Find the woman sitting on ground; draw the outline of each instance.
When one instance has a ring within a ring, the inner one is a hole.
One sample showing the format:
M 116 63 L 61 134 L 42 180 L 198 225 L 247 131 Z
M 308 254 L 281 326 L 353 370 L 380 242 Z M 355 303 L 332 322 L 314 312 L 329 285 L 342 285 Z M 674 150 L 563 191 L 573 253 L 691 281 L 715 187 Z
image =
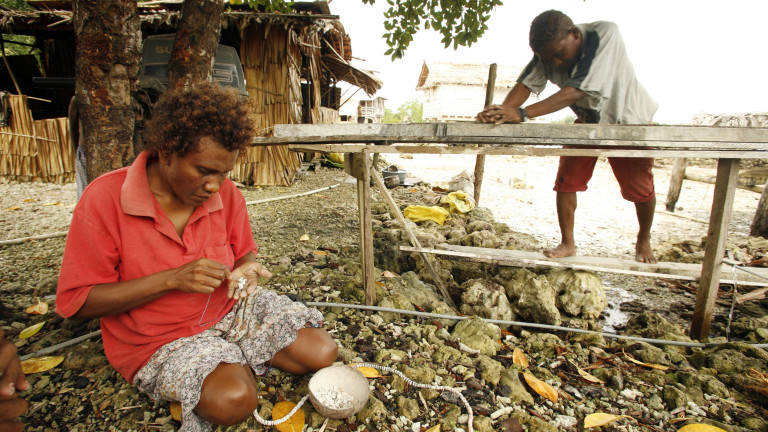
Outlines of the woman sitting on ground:
M 244 197 L 226 176 L 255 135 L 255 116 L 234 90 L 203 82 L 187 90 L 171 90 L 161 96 L 145 132 L 145 149 L 130 166 L 107 173 L 89 184 L 74 211 L 58 283 L 57 312 L 63 316 L 81 319 L 100 317 L 105 354 L 116 370 L 141 390 L 157 399 L 182 402 L 182 431 L 209 431 L 216 425 L 232 425 L 246 420 L 257 407 L 257 383 L 253 374 L 263 374 L 271 366 L 300 375 L 331 365 L 337 359 L 337 344 L 321 326 L 321 312 L 257 285 L 259 277 L 272 276 L 256 259 L 256 249 Z

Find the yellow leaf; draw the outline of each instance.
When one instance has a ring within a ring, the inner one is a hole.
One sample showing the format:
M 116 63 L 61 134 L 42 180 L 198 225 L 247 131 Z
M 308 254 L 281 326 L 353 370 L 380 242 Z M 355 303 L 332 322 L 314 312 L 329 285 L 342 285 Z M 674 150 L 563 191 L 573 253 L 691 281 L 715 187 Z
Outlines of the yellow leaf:
M 316 255 L 328 255 L 328 253 L 324 251 L 314 251 L 313 254 Z
M 299 241 L 309 241 L 310 239 L 310 237 L 306 234 L 305 234 L 300 237 Z
M 180 422 L 181 418 L 182 410 L 181 403 L 177 401 L 172 401 L 170 405 L 170 412 L 173 419 Z
M 30 337 L 34 335 L 40 331 L 46 322 L 44 321 L 41 322 L 26 328 L 20 332 L 19 337 L 21 339 L 25 339 Z
M 303 430 L 305 423 L 305 418 L 304 413 L 300 408 L 288 419 L 285 422 L 275 425 L 276 429 L 281 432 L 300 432 Z M 295 403 L 287 401 L 282 401 L 273 406 L 272 413 L 272 419 L 276 421 L 281 419 L 287 415 L 296 405 Z
M 586 380 L 589 381 L 593 383 L 597 383 L 604 384 L 604 381 L 600 379 L 577 367 L 577 370 L 580 376 Z
M 441 427 L 439 423 L 425 431 L 426 432 L 439 432 L 441 431 Z
M 624 353 L 627 360 L 639 365 L 656 369 L 661 370 L 668 370 L 669 368 L 670 367 L 662 365 L 656 364 L 650 364 L 639 361 Z
M 356 368 L 367 378 L 378 378 L 382 377 L 378 370 L 370 367 L 361 366 Z
M 10 207 L 4 210 L 8 211 L 12 211 L 19 210 L 21 209 L 21 207 L 15 206 L 14 207 Z
M 684 426 L 677 431 L 680 432 L 726 432 L 726 431 L 718 427 L 710 425 L 704 424 L 689 424 Z
M 40 315 L 45 314 L 49 310 L 49 306 L 47 303 L 43 302 L 38 299 L 38 303 L 25 309 L 25 313 L 32 315 Z
M 325 199 L 329 198 L 328 196 L 320 194 L 315 194 L 313 195 L 319 198 L 327 198 Z
M 629 416 L 623 415 L 616 415 L 605 413 L 593 413 L 585 417 L 584 422 L 584 428 L 588 428 L 599 427 L 607 424 L 619 419 L 624 418 L 629 418 Z
M 64 360 L 64 356 L 43 356 L 22 361 L 21 364 L 22 370 L 24 374 L 30 374 L 42 372 L 49 370 L 59 365 Z
M 26 198 L 28 199 L 24 199 L 23 202 L 33 202 L 37 200 L 33 198 Z
M 42 205 L 45 206 L 53 206 L 55 205 L 60 206 L 64 204 L 60 202 L 59 202 L 52 202 L 50 203 L 46 203 Z
M 558 401 L 558 395 L 556 390 L 551 386 L 543 381 L 540 380 L 532 375 L 527 373 L 523 373 L 525 379 L 528 384 L 535 392 L 544 397 L 555 403 Z
M 513 359 L 513 364 L 516 364 L 526 368 L 530 367 L 529 366 L 529 362 L 527 358 L 523 352 L 518 348 L 515 348 L 512 355 Z

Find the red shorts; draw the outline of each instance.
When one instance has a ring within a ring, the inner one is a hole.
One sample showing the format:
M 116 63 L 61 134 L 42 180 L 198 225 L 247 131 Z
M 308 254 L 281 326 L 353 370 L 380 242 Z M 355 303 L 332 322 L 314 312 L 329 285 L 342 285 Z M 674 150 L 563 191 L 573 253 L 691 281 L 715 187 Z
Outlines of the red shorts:
M 637 203 L 647 202 L 655 198 L 655 191 L 652 171 L 653 163 L 653 158 L 608 157 L 608 159 L 620 187 L 623 198 L 629 201 Z M 578 156 L 561 156 L 554 190 L 558 192 L 579 192 L 587 190 L 587 184 L 591 177 L 598 157 Z

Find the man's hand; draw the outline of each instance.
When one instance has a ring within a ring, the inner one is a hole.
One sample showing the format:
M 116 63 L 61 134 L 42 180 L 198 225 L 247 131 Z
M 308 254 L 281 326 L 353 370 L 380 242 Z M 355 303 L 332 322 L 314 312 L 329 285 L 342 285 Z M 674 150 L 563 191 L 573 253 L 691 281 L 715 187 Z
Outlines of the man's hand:
M 4 339 L 4 333 L 0 328 L 0 432 L 11 432 L 22 431 L 24 427 L 23 423 L 15 419 L 23 414 L 27 407 L 27 402 L 19 397 L 15 390 L 25 390 L 30 387 L 22 371 L 16 348 L 14 344 Z
M 221 285 L 223 281 L 229 277 L 230 273 L 228 268 L 223 264 L 207 258 L 200 258 L 172 270 L 171 276 L 167 283 L 170 288 L 190 293 L 212 293 L 215 289 Z
M 522 120 L 517 107 L 512 107 L 504 105 L 490 105 L 477 115 L 478 122 L 487 123 L 501 124 L 505 123 L 520 123 Z
M 253 261 L 249 261 L 232 271 L 229 276 L 228 297 L 238 300 L 246 297 L 254 292 L 258 287 L 258 277 L 270 278 L 272 275 L 262 264 Z

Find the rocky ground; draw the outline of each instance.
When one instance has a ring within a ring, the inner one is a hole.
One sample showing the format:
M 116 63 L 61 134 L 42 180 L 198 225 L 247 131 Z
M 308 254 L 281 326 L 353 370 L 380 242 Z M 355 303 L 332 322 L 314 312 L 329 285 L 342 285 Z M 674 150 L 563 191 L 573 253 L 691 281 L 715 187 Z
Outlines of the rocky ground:
M 489 324 L 477 318 L 457 320 L 321 306 L 327 328 L 339 342 L 342 363 L 373 362 L 397 369 L 416 382 L 461 388 L 473 411 L 475 431 L 582 431 L 587 414 L 606 413 L 627 416 L 594 431 L 671 431 L 690 423 L 708 423 L 729 431 L 768 431 L 768 352 L 751 344 L 768 342 L 764 300 L 738 304 L 730 330 L 732 343 L 724 339 L 733 289 L 723 285 L 716 310 L 711 341 L 723 344 L 706 348 L 654 344 L 593 334 Z M 654 279 L 580 272 L 576 274 L 503 268 L 440 260 L 441 274 L 462 315 L 544 323 L 577 328 L 616 331 L 621 334 L 686 342 L 697 284 L 662 282 Z M 276 274 L 264 287 L 300 295 L 308 301 L 362 304 L 355 184 L 341 170 L 322 168 L 301 173 L 293 187 L 249 187 L 241 189 L 250 202 L 340 185 L 314 194 L 250 205 L 251 219 L 263 262 Z M 75 201 L 74 185 L 0 184 L 0 325 L 25 356 L 98 329 L 98 321 L 74 322 L 51 313 L 30 316 L 23 310 L 41 300 L 55 306 L 55 287 L 65 236 L 14 243 L 7 240 L 66 231 Z M 29 375 L 32 388 L 22 394 L 31 404 L 24 418 L 28 431 L 177 430 L 167 402 L 155 402 L 137 392 L 108 365 L 98 337 L 54 352 L 66 358 L 56 369 Z M 535 250 L 555 243 L 558 237 L 550 185 L 554 162 L 546 158 L 489 157 L 480 209 L 454 217 L 443 226 L 428 221 L 414 226 L 423 245 L 439 242 Z M 307 430 L 396 431 L 468 430 L 466 407 L 450 392 L 417 388 L 387 372 L 371 380 L 371 398 L 361 412 L 345 421 L 327 420 L 306 403 Z M 408 240 L 379 195 L 374 193 L 374 222 L 378 305 L 455 315 L 436 293 L 422 261 L 394 249 Z M 576 230 L 582 255 L 632 257 L 635 217 L 619 197 L 610 173 L 600 161 L 589 192 L 581 196 Z M 686 181 L 677 210 L 688 218 L 658 214 L 654 231 L 658 253 L 669 259 L 696 261 L 707 226 L 693 219 L 707 219 L 713 187 Z M 471 173 L 473 161 L 391 158 L 391 162 L 430 182 L 390 190 L 399 205 L 427 205 L 435 197 L 431 187 L 466 169 Z M 758 262 L 765 257 L 765 241 L 746 236 L 758 195 L 738 191 L 729 245 L 739 259 Z M 283 400 L 296 402 L 307 393 L 308 378 L 273 371 L 263 378 L 261 415 L 269 419 L 271 406 Z M 659 200 L 663 202 L 670 165 L 660 160 L 656 171 Z M 225 431 L 269 430 L 253 419 Z M 28 339 L 19 339 L 20 330 L 44 321 L 43 330 Z M 552 386 L 548 398 L 541 395 L 547 387 L 525 379 L 526 373 Z M 558 282 L 563 276 L 581 280 L 570 288 Z M 516 349 L 530 362 L 521 366 Z

